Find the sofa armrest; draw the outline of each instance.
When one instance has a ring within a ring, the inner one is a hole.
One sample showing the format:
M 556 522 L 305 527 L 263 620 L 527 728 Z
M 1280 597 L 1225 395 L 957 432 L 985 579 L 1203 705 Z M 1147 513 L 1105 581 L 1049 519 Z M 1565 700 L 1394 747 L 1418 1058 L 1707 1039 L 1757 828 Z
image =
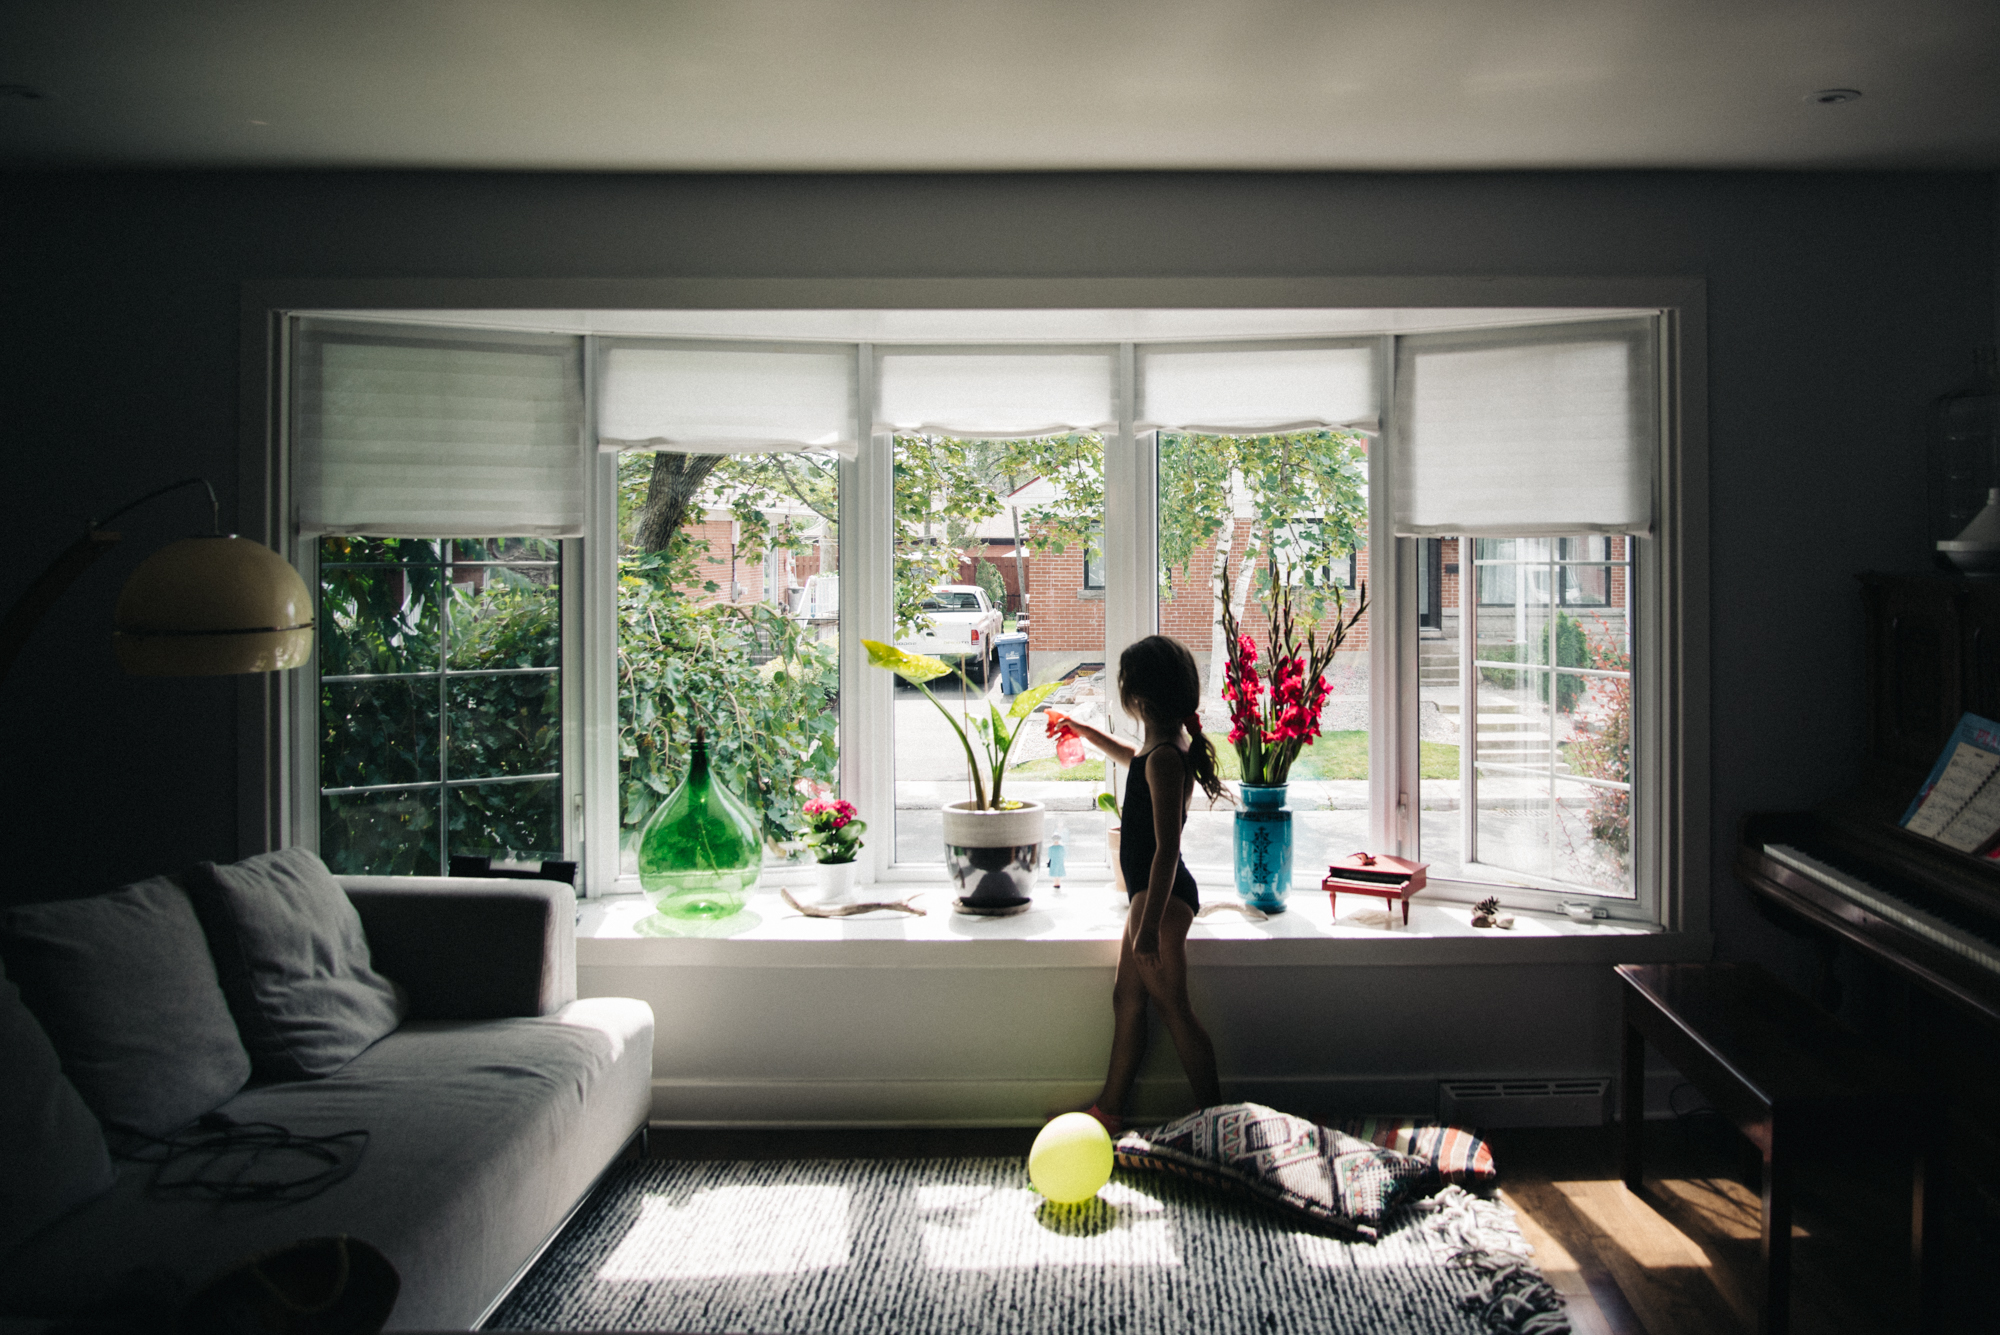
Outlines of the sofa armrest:
M 403 986 L 409 997 L 411 1019 L 477 1019 L 549 1015 L 575 998 L 575 895 L 568 885 L 552 881 L 429 877 L 345 876 L 338 878 L 362 918 L 374 969 Z

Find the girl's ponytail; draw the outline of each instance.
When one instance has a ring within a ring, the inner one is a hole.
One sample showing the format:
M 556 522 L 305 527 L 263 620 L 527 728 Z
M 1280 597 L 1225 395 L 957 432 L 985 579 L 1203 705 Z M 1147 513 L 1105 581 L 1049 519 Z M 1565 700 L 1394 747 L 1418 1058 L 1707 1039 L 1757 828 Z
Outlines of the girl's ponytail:
M 1217 768 L 1217 753 L 1211 740 L 1203 730 L 1199 713 L 1188 716 L 1182 723 L 1189 737 L 1188 755 L 1195 778 L 1211 803 L 1224 795 Z

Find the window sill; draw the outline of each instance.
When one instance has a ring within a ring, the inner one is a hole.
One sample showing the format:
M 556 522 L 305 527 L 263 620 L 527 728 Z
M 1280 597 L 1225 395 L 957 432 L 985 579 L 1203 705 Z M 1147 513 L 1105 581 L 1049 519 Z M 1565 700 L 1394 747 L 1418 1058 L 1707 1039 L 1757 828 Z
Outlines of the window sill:
M 928 913 L 923 918 L 889 912 L 839 919 L 812 919 L 795 912 L 773 891 L 755 893 L 744 913 L 716 922 L 682 923 L 658 919 L 643 895 L 610 896 L 585 902 L 578 925 L 577 962 L 582 967 L 1051 968 L 1106 968 L 1115 964 L 1123 922 L 1123 898 L 1101 884 L 1076 886 L 1059 896 L 1044 890 L 1028 913 L 988 920 L 952 913 L 948 889 L 932 885 L 889 883 L 863 889 L 868 897 L 911 898 Z M 1392 966 L 1625 963 L 1707 959 L 1710 937 L 1624 922 L 1574 922 L 1560 915 L 1517 911 L 1513 930 L 1473 929 L 1464 905 L 1414 901 L 1408 926 L 1383 927 L 1381 909 L 1359 901 L 1334 922 L 1317 892 L 1294 894 L 1289 912 L 1257 923 L 1227 910 L 1196 922 L 1189 936 L 1191 962 L 1231 967 L 1322 965 Z

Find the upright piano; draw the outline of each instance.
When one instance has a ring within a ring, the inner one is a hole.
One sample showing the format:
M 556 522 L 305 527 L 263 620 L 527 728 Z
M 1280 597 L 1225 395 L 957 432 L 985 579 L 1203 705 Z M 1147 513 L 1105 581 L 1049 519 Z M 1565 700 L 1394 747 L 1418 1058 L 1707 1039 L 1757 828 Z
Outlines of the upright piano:
M 1955 850 L 1901 828 L 1902 819 L 1964 711 L 2000 720 L 2000 581 L 1943 575 L 1864 575 L 1869 748 L 1864 780 L 1856 790 L 1814 811 L 1753 814 L 1744 820 L 1735 866 L 1769 918 L 1819 946 L 1823 1000 L 1853 1024 L 1886 1040 L 1929 1077 L 1945 1118 L 1937 1131 L 1957 1197 L 1958 1231 L 1992 1238 L 2000 1222 L 2000 907 L 2000 862 Z

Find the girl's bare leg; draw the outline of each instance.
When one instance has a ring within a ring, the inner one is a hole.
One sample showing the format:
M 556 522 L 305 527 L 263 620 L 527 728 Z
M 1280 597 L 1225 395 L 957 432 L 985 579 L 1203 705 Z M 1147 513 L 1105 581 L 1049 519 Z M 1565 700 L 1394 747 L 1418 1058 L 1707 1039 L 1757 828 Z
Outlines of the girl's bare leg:
M 1128 910 L 1128 918 L 1122 940 L 1114 987 L 1114 1037 L 1105 1083 L 1094 1106 L 1115 1117 L 1121 1116 L 1147 1046 L 1147 990 L 1141 978 L 1133 949 L 1143 900 L 1135 897 Z
M 1195 916 L 1184 901 L 1170 899 L 1161 918 L 1158 964 L 1150 968 L 1135 958 L 1142 981 L 1174 1043 L 1185 1074 L 1201 1108 L 1222 1103 L 1212 1041 L 1192 1009 L 1186 986 L 1186 937 Z
M 1221 1103 L 1211 1039 L 1193 1012 L 1187 995 L 1185 942 L 1194 914 L 1183 901 L 1169 900 L 1159 925 L 1160 947 L 1157 965 L 1149 968 L 1141 962 L 1133 949 L 1146 898 L 1143 893 L 1132 900 L 1121 950 L 1114 995 L 1115 1037 L 1106 1080 L 1096 1106 L 1107 1112 L 1119 1113 L 1129 1095 L 1147 1044 L 1146 1014 L 1148 998 L 1157 1006 L 1200 1107 Z

